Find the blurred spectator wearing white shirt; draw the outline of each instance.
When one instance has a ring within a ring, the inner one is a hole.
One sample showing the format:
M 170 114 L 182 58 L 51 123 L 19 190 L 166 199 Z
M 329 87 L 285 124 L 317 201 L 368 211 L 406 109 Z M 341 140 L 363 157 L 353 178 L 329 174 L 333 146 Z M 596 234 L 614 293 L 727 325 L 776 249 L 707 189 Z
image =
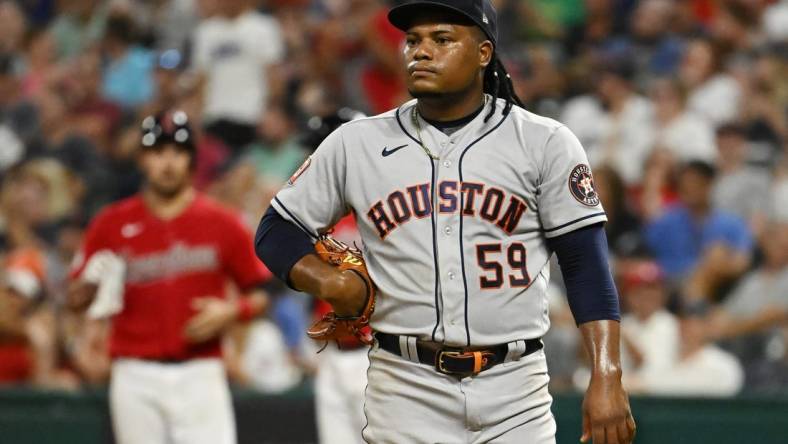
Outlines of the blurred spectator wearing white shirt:
M 656 372 L 646 372 L 634 375 L 629 380 L 627 386 L 630 392 L 662 396 L 679 396 L 722 397 L 735 395 L 741 390 L 744 380 L 744 375 L 741 365 L 735 356 L 710 343 L 707 334 L 705 311 L 699 311 L 692 307 L 685 307 L 679 319 L 679 350 L 678 359 L 671 365 Z M 650 345 L 660 347 L 661 343 Z
M 655 146 L 669 150 L 678 161 L 683 162 L 691 160 L 703 160 L 710 163 L 714 162 L 717 156 L 714 138 L 714 130 L 709 121 L 696 113 L 686 109 L 686 92 L 677 80 L 669 78 L 661 78 L 654 81 L 650 88 L 650 96 L 654 104 Z
M 770 6 L 765 12 L 762 17 L 764 29 L 768 38 L 773 41 L 778 42 L 782 41 L 783 42 L 788 41 L 788 0 L 782 0 Z
M 716 127 L 734 120 L 738 117 L 741 95 L 741 88 L 733 77 L 723 72 L 720 65 L 722 63 L 711 42 L 703 39 L 696 39 L 688 44 L 682 63 L 679 69 L 679 75 L 685 87 L 689 89 L 688 100 L 688 108 L 708 118 Z
M 639 183 L 642 175 L 642 167 L 653 145 L 652 106 L 650 101 L 636 92 L 633 85 L 634 67 L 631 61 L 623 54 L 605 56 L 599 63 L 596 96 L 581 96 L 571 100 L 567 103 L 560 120 L 576 134 L 586 149 L 592 166 L 605 164 L 609 165 L 617 171 L 628 185 Z
M 621 326 L 622 344 L 622 366 L 627 377 L 648 378 L 650 374 L 662 372 L 674 365 L 678 358 L 679 340 L 678 322 L 675 316 L 666 309 L 668 297 L 663 274 L 656 263 L 652 261 L 637 261 L 625 265 L 621 282 L 622 300 L 627 313 L 622 317 Z
M 271 67 L 282 59 L 284 50 L 281 32 L 277 21 L 272 17 L 260 13 L 253 9 L 251 0 L 223 0 L 212 6 L 217 11 L 206 11 L 209 15 L 194 31 L 193 67 L 203 74 L 205 83 L 203 116 L 207 130 L 224 141 L 227 145 L 237 151 L 255 139 L 255 128 L 264 110 L 271 91 Z

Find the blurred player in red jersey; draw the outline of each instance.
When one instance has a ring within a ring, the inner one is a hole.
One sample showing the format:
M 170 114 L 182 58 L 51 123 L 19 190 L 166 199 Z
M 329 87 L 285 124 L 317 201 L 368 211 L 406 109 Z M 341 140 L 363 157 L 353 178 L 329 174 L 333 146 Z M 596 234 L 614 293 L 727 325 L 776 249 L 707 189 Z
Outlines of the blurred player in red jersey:
M 235 423 L 220 347 L 221 333 L 235 321 L 250 319 L 265 309 L 267 296 L 258 288 L 271 275 L 255 257 L 251 236 L 238 217 L 195 191 L 191 182 L 195 153 L 191 130 L 183 111 L 144 119 L 140 165 L 147 182 L 141 193 L 104 209 L 93 221 L 87 232 L 81 252 L 75 258 L 68 298 L 73 307 L 86 308 L 89 318 L 111 317 L 110 354 L 112 361 L 109 405 L 117 444 L 223 444 L 236 442 Z M 228 279 L 243 293 L 236 301 L 225 298 Z

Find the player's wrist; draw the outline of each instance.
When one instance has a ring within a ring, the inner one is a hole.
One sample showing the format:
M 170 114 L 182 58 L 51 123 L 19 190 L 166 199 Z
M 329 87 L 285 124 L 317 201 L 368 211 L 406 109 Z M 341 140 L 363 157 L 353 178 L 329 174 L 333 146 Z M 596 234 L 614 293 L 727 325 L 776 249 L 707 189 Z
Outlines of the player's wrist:
M 367 293 L 366 284 L 362 278 L 352 271 L 346 270 L 335 274 L 327 280 L 326 291 L 322 295 L 324 300 L 331 304 L 338 316 L 357 316 L 362 310 L 366 301 Z
M 592 380 L 597 380 L 601 382 L 621 381 L 623 373 L 620 365 L 608 365 L 604 366 L 594 366 L 592 369 L 591 376 Z

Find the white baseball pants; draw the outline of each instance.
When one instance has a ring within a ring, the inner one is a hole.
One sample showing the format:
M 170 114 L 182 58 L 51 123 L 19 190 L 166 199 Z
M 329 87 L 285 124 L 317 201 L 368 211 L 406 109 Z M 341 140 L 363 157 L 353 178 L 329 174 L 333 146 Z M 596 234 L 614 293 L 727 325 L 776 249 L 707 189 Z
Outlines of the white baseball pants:
M 231 397 L 222 361 L 218 359 L 197 359 L 179 363 L 167 363 L 130 359 L 118 359 L 113 361 L 109 396 L 113 428 L 117 444 L 236 444 L 236 432 Z
M 367 442 L 378 444 L 423 443 L 434 444 L 488 443 L 505 444 L 555 444 L 556 425 L 551 410 L 552 398 L 548 391 L 548 374 L 544 351 L 540 350 L 514 361 L 502 363 L 475 376 L 461 379 L 436 372 L 434 367 L 410 361 L 381 349 L 376 346 L 369 352 L 370 364 L 364 411 L 369 422 L 362 435 Z

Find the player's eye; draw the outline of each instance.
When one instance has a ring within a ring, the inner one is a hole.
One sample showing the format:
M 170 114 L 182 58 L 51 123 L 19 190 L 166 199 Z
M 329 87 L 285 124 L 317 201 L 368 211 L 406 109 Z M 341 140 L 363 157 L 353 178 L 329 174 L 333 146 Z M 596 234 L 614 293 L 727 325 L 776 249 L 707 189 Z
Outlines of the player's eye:
M 448 44 L 452 40 L 446 37 L 438 37 L 435 39 L 436 43 L 437 43 L 441 45 Z

